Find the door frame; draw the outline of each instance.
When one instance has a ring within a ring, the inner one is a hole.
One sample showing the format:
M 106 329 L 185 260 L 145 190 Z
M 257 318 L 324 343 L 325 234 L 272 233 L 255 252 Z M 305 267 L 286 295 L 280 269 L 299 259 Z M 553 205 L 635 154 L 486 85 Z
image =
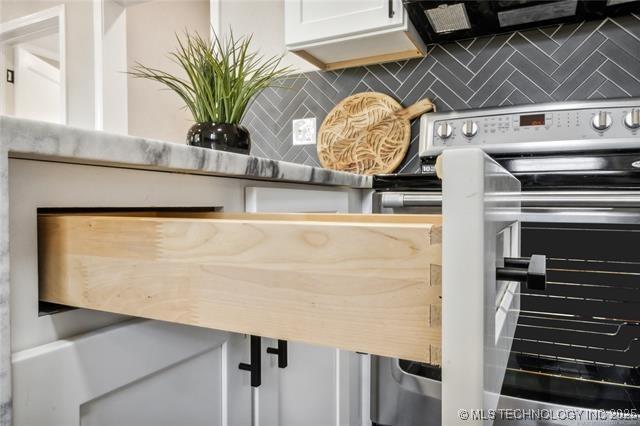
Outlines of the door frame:
M 4 23 L 0 23 L 0 48 L 2 49 L 24 43 L 43 35 L 49 34 L 57 30 L 58 34 L 60 73 L 60 88 L 61 92 L 60 101 L 60 117 L 63 124 L 68 122 L 67 110 L 66 69 L 66 14 L 65 5 L 61 4 L 35 13 L 10 20 Z M 4 70 L 4 56 L 0 55 L 0 68 Z M 0 103 L 0 113 L 4 113 L 4 103 Z M 5 89 L 0 89 L 3 93 Z

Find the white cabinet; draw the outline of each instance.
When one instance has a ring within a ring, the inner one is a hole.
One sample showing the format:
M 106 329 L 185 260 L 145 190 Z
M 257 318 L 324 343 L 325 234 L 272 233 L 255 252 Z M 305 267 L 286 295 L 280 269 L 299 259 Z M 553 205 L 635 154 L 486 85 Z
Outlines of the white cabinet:
M 295 0 L 285 0 L 285 41 L 287 48 L 322 69 L 333 69 L 406 59 L 421 56 L 426 52 L 426 48 L 415 31 L 400 0 L 349 0 L 345 1 Z
M 10 159 L 9 191 L 12 201 L 9 206 L 10 230 L 13 421 L 14 426 L 82 425 L 86 426 L 153 425 L 222 425 L 225 409 L 224 378 L 228 333 L 155 321 L 133 320 L 127 317 L 82 309 L 69 310 L 49 315 L 39 315 L 38 290 L 37 212 L 39 208 L 72 207 L 197 206 L 223 206 L 230 210 L 242 210 L 244 180 L 222 180 L 217 184 L 209 177 Z
M 108 327 L 77 337 L 57 341 L 15 353 L 12 360 L 14 385 L 13 392 L 14 424 L 18 426 L 75 425 L 93 426 L 140 425 L 222 425 L 222 388 L 220 378 L 223 365 L 222 347 L 227 338 L 227 333 L 146 320 L 133 320 Z
M 11 159 L 9 175 L 10 217 L 13 422 L 14 426 L 82 425 L 86 426 L 147 425 L 214 425 L 245 426 L 250 424 L 251 399 L 248 374 L 234 375 L 239 362 L 248 362 L 248 340 L 241 335 L 156 321 L 132 320 L 128 317 L 83 309 L 73 309 L 49 315 L 39 315 L 38 294 L 38 274 L 37 213 L 39 208 L 148 207 L 152 206 L 175 207 L 198 206 L 221 207 L 228 211 L 242 211 L 244 206 L 244 186 L 256 183 L 246 180 L 35 161 Z
M 268 347 L 277 347 L 277 339 L 262 338 L 261 350 L 262 358 L 262 385 L 253 390 L 253 414 L 257 424 L 263 426 L 297 426 L 302 425 L 317 426 L 362 425 L 362 362 L 366 355 L 298 342 L 288 342 L 288 364 L 286 368 L 278 368 L 278 356 L 265 352 Z M 246 189 L 246 212 L 321 213 L 349 213 L 349 195 L 347 191 L 300 190 L 277 188 L 251 187 Z M 247 385 L 249 373 L 243 372 L 246 376 Z M 248 349 L 245 356 L 248 362 Z M 369 413 L 363 413 L 367 419 Z

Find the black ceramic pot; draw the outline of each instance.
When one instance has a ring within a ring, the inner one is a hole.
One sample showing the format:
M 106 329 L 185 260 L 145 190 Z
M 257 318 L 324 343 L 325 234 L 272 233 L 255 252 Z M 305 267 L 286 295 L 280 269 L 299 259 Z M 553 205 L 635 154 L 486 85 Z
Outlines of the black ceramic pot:
M 192 146 L 207 148 L 244 154 L 249 154 L 251 142 L 248 130 L 244 127 L 238 124 L 218 123 L 195 123 L 189 130 L 187 136 L 187 143 Z

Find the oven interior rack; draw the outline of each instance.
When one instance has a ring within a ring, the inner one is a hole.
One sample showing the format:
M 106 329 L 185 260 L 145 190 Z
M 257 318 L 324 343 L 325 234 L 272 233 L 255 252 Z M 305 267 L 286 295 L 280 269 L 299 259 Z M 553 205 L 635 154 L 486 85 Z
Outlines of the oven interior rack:
M 523 223 L 522 228 L 522 256 L 532 253 L 547 253 L 547 288 L 543 293 L 521 287 L 521 309 L 503 392 L 517 396 L 594 408 L 640 408 L 640 250 L 640 226 L 631 224 Z
M 507 395 L 553 403 L 595 408 L 640 408 L 640 249 L 640 225 L 629 224 L 523 223 L 521 227 L 522 257 L 536 253 L 547 254 L 547 285 L 545 291 L 535 291 L 521 285 L 521 310 L 502 392 Z M 409 373 L 440 380 L 442 372 L 438 367 L 400 360 L 400 367 Z

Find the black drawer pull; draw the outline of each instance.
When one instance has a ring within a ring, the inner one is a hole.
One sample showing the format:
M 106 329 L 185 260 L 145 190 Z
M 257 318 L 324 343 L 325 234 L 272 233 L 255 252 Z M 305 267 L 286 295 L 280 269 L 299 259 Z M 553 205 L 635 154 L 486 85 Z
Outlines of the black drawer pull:
M 258 336 L 251 335 L 250 339 L 250 363 L 240 363 L 238 367 L 241 370 L 248 371 L 250 372 L 251 386 L 254 387 L 259 387 L 261 384 L 261 355 L 260 350 L 261 342 L 261 338 Z
M 266 350 L 267 353 L 277 355 L 278 357 L 278 368 L 286 368 L 288 364 L 288 358 L 287 341 L 279 339 L 277 348 L 269 347 Z

